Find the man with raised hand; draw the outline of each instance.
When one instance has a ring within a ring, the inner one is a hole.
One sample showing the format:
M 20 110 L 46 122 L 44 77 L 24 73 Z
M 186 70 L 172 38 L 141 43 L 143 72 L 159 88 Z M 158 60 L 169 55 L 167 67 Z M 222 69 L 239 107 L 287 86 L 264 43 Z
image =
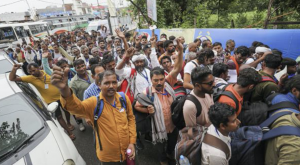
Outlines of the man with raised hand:
M 98 159 L 101 161 L 101 165 L 107 165 L 111 164 L 122 165 L 126 165 L 126 158 L 125 153 L 128 148 L 132 151 L 130 155 L 128 155 L 129 159 L 135 159 L 135 149 L 134 145 L 136 141 L 136 130 L 135 119 L 130 101 L 128 97 L 121 94 L 117 93 L 117 75 L 112 71 L 108 70 L 99 75 L 99 80 L 101 92 L 100 92 L 99 96 L 93 96 L 83 101 L 78 99 L 68 85 L 68 78 L 67 80 L 68 69 L 63 70 L 59 67 L 54 66 L 51 83 L 59 89 L 61 95 L 60 99 L 64 108 L 73 114 L 82 117 L 87 118 L 94 122 L 94 126 L 96 143 L 96 151 Z M 95 120 L 94 110 L 102 107 L 102 113 L 98 116 L 98 120 Z M 98 106 L 99 104 L 103 105 Z

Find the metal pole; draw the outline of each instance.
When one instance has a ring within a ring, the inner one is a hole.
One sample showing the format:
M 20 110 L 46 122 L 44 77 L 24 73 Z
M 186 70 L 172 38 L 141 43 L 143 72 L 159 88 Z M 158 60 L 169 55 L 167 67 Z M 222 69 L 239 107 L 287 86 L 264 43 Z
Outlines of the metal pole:
M 33 11 L 32 11 L 30 6 L 27 0 L 25 0 L 28 6 L 30 13 L 31 16 L 33 13 Z
M 102 16 L 101 13 L 99 9 L 99 1 L 97 0 L 97 6 L 98 4 L 97 9 L 97 11 L 99 12 L 99 16 L 101 17 L 102 20 Z
M 107 17 L 109 25 L 111 35 L 113 35 L 113 33 L 110 19 L 110 15 L 109 10 L 107 16 Z
M 67 14 L 67 16 L 69 24 L 68 31 L 71 31 L 71 27 L 69 14 Z M 62 0 L 63 3 L 63 7 L 65 14 L 66 12 L 64 0 Z

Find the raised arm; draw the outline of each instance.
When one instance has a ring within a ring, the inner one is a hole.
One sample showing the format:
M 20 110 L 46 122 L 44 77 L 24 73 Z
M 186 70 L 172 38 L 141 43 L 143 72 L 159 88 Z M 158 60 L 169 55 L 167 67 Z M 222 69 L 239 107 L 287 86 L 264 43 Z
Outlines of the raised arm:
M 59 52 L 65 57 L 72 63 L 73 63 L 73 62 L 75 58 L 76 57 L 70 56 L 60 45 L 59 47 Z
M 180 39 L 175 40 L 177 41 L 178 57 L 176 61 L 175 62 L 174 67 L 170 74 L 172 75 L 174 79 L 177 79 L 178 74 L 179 74 L 182 69 L 183 61 L 183 46 L 180 41 Z
M 124 34 L 120 29 L 116 29 L 115 31 L 117 35 L 117 36 L 121 38 L 124 44 L 124 48 L 126 51 L 129 47 L 129 46 L 126 39 Z
M 256 68 L 258 64 L 264 60 L 266 56 L 267 55 L 273 53 L 269 51 L 268 51 L 264 53 L 262 57 L 249 64 L 250 66 Z
M 53 69 L 53 73 L 51 77 L 51 84 L 58 88 L 60 92 L 61 96 L 60 100 L 63 107 L 65 109 L 73 114 L 77 115 L 78 117 L 82 117 L 87 118 L 93 121 L 92 110 L 96 107 L 97 101 L 96 97 L 92 97 L 86 100 L 82 101 L 79 100 L 72 92 L 68 85 L 68 77 L 69 67 L 64 70 L 58 66 L 54 66 Z
M 123 69 L 124 68 L 126 64 L 130 59 L 133 55 L 135 51 L 136 50 L 132 47 L 127 50 L 126 51 L 124 56 L 120 63 L 117 65 L 116 69 L 119 70 Z
M 152 68 L 159 66 L 160 66 L 156 53 L 156 40 L 154 36 L 152 36 L 150 40 L 151 44 L 151 50 L 150 57 Z
M 16 71 L 22 66 L 19 64 L 14 64 L 14 65 L 11 72 L 10 72 L 9 76 L 9 80 L 12 81 L 22 81 L 22 79 L 16 75 Z

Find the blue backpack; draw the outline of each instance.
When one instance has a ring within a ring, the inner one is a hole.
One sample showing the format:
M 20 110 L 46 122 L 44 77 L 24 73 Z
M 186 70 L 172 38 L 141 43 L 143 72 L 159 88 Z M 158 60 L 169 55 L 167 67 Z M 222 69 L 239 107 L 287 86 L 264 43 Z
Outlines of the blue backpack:
M 264 144 L 263 142 L 270 139 L 283 135 L 291 135 L 300 136 L 300 129 L 296 127 L 290 126 L 281 126 L 270 130 L 269 126 L 276 120 L 281 116 L 293 114 L 291 111 L 283 111 L 285 112 L 280 112 L 270 117 L 258 126 L 245 126 L 240 128 L 235 132 L 230 133 L 231 141 L 231 145 L 232 157 L 229 163 L 231 165 L 264 165 L 265 151 Z
M 100 150 L 102 150 L 102 146 L 101 142 L 98 128 L 97 121 L 100 117 L 103 111 L 103 109 L 104 105 L 103 100 L 99 100 L 99 95 L 96 96 L 97 100 L 97 105 L 94 110 L 94 131 L 93 133 L 95 138 L 96 133 L 97 135 L 97 137 L 100 148 Z M 126 102 L 126 98 L 124 93 L 122 92 L 117 92 L 122 96 L 120 97 L 119 98 L 119 99 L 122 105 L 122 108 L 124 108 L 126 112 L 126 104 L 127 104 Z M 96 142 L 94 138 L 95 149 L 96 149 Z

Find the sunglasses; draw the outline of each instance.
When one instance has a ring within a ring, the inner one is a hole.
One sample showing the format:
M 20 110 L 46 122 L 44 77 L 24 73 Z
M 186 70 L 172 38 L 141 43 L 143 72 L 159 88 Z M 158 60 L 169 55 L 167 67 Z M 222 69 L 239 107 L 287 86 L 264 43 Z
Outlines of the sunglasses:
M 199 84 L 205 84 L 211 86 L 214 84 L 215 79 L 211 80 L 213 81 L 207 82 L 203 82 Z

